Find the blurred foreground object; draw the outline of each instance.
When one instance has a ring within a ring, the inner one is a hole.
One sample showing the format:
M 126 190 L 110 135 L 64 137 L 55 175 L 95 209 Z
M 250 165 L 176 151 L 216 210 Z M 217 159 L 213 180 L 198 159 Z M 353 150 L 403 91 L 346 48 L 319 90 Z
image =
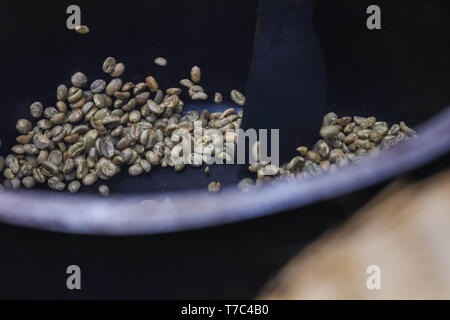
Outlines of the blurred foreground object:
M 450 299 L 450 171 L 446 171 L 424 181 L 407 186 L 405 181 L 395 181 L 357 213 L 347 224 L 317 241 L 290 262 L 262 293 L 261 298 L 266 299 Z M 366 272 L 370 265 L 380 266 L 380 278 L 381 290 L 368 290 L 366 283 L 371 274 Z

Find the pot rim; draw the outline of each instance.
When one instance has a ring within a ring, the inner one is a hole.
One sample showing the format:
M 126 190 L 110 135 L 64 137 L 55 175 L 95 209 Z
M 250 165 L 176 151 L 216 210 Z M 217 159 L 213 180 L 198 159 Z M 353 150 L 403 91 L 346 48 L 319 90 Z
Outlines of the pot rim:
M 450 147 L 450 106 L 418 128 L 418 137 L 381 152 L 376 156 L 365 158 L 353 165 L 341 168 L 335 172 L 303 179 L 293 179 L 252 189 L 248 192 L 241 192 L 236 187 L 226 188 L 219 194 L 210 195 L 203 191 L 182 191 L 150 196 L 159 203 L 149 202 L 141 203 L 142 195 L 133 195 L 112 197 L 107 199 L 92 195 L 75 195 L 61 194 L 49 191 L 21 191 L 0 193 L 0 222 L 51 231 L 79 234 L 114 235 L 138 235 L 174 232 L 213 226 L 256 218 L 326 200 L 376 184 L 400 174 L 419 167 L 449 151 Z M 168 196 L 172 201 L 165 201 Z

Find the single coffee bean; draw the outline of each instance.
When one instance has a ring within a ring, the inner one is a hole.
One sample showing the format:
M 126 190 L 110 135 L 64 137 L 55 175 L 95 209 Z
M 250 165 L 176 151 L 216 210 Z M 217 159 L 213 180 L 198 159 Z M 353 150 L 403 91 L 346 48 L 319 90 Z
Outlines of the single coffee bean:
M 121 90 L 124 91 L 128 91 L 134 88 L 135 86 L 136 85 L 132 82 L 128 82 L 123 85 Z
M 148 87 L 152 93 L 158 91 L 159 87 L 159 86 L 156 80 L 153 76 L 149 76 L 145 78 L 145 82 Z
M 320 163 L 321 159 L 320 155 L 317 153 L 313 151 L 308 151 L 306 155 L 306 157 L 307 159 L 315 162 L 316 163 Z
M 199 83 L 201 79 L 201 69 L 197 66 L 193 66 L 191 69 L 191 78 L 194 83 Z
M 127 92 L 118 91 L 114 92 L 114 96 L 118 99 L 125 100 L 129 98 L 131 94 L 129 93 L 131 92 Z
M 29 189 L 33 188 L 36 184 L 36 182 L 32 176 L 28 176 L 22 179 L 22 184 L 25 188 Z
M 139 94 L 145 91 L 148 87 L 146 83 L 142 82 L 138 83 L 137 83 L 133 89 L 133 94 L 137 96 Z
M 119 78 L 114 78 L 116 79 L 112 79 L 108 85 L 106 86 L 105 93 L 110 96 L 111 96 L 122 87 L 122 80 Z M 94 97 L 94 103 L 95 101 L 95 95 Z
M 75 87 L 82 88 L 87 84 L 88 80 L 85 74 L 81 72 L 76 72 L 71 78 L 72 85 Z
M 53 177 L 48 180 L 48 186 L 52 189 L 56 191 L 63 191 L 65 188 L 65 184 L 62 182 L 56 177 Z
M 89 33 L 90 30 L 89 30 L 88 26 L 84 25 L 78 25 L 80 26 L 75 26 L 74 30 L 78 33 L 83 35 Z
M 354 122 L 362 129 L 366 129 L 370 127 L 371 123 L 371 121 L 367 118 L 356 116 L 354 118 Z
M 160 104 L 163 102 L 164 95 L 162 90 L 157 90 L 157 91 L 153 100 L 157 103 Z
M 139 164 L 135 164 L 131 166 L 130 166 L 128 171 L 131 176 L 137 176 L 141 175 L 144 171 L 141 165 Z
M 86 175 L 82 180 L 83 185 L 88 186 L 90 186 L 94 184 L 98 179 L 97 175 L 93 172 Z
M 72 194 L 77 193 L 80 189 L 81 185 L 79 181 L 72 181 L 68 186 L 68 191 Z
M 102 186 L 99 186 L 98 190 L 101 195 L 105 197 L 108 197 L 110 193 L 110 191 L 109 187 L 105 185 L 100 185 Z
M 213 193 L 217 193 L 221 191 L 221 184 L 220 182 L 216 182 L 215 181 L 211 182 L 208 186 L 208 192 Z
M 67 100 L 68 96 L 69 90 L 66 85 L 62 84 L 57 87 L 57 98 L 59 101 L 63 101 Z
M 105 73 L 109 74 L 113 72 L 115 68 L 116 64 L 116 62 L 115 58 L 111 57 L 109 57 L 104 60 L 102 68 Z
M 101 79 L 96 79 L 98 80 L 93 81 L 90 87 L 90 90 L 95 94 L 101 93 L 106 87 L 106 83 L 105 81 Z
M 69 88 L 68 102 L 72 104 L 73 103 L 75 103 L 82 99 L 83 95 L 83 91 L 79 88 L 73 87 L 70 90 Z M 73 88 L 75 89 L 72 89 Z
M 232 100 L 238 105 L 240 106 L 244 106 L 246 99 L 244 95 L 240 92 L 237 90 L 232 90 L 230 95 Z
M 44 109 L 42 103 L 40 102 L 35 102 L 31 104 L 29 110 L 30 108 L 30 113 L 32 117 L 36 118 L 40 118 L 42 116 L 43 110 Z
M 117 63 L 114 68 L 114 69 L 110 74 L 111 76 L 115 78 L 119 77 L 124 73 L 125 69 L 125 65 L 122 63 Z
M 215 93 L 214 102 L 217 103 L 222 103 L 223 99 L 223 97 L 221 93 L 217 92 Z
M 32 129 L 33 128 L 31 123 L 29 120 L 25 119 L 19 119 L 16 124 L 16 128 L 19 133 L 24 134 L 28 134 Z
M 340 130 L 341 130 L 340 126 L 336 125 L 328 125 L 330 126 L 325 126 L 321 128 L 320 133 L 321 136 L 325 138 L 330 138 L 334 137 L 339 134 Z
M 208 98 L 207 94 L 203 92 L 199 92 L 194 94 L 193 94 L 191 98 L 193 99 L 191 100 L 207 100 Z
M 191 88 L 194 84 L 191 80 L 187 79 L 183 79 L 178 82 L 183 86 L 187 88 Z
M 154 61 L 154 63 L 160 66 L 166 66 L 167 64 L 167 60 L 163 57 L 157 57 Z

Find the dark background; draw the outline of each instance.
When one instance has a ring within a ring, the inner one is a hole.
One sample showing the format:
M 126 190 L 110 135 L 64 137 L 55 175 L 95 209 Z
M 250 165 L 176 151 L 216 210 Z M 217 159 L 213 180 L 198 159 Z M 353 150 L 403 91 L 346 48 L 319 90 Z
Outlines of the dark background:
M 54 104 L 56 86 L 61 82 L 68 83 L 70 74 L 80 70 L 85 71 L 91 80 L 102 76 L 101 63 L 106 56 L 112 55 L 127 65 L 126 78 L 131 81 L 138 81 L 150 73 L 156 75 L 163 86 L 174 85 L 169 80 L 185 78 L 192 64 L 203 66 L 206 89 L 227 92 L 232 88 L 245 88 L 251 60 L 256 24 L 257 1 L 219 1 L 131 1 L 125 2 L 102 1 L 48 1 L 32 2 L 4 1 L 0 13 L 0 83 L 2 88 L 0 134 L 3 139 L 2 154 L 12 145 L 16 134 L 12 129 L 17 118 L 27 115 L 30 102 L 41 100 L 47 106 Z M 119 238 L 69 235 L 32 230 L 0 224 L 0 298 L 252 298 L 288 259 L 329 228 L 344 221 L 382 186 L 376 186 L 352 195 L 274 216 L 225 226 L 173 234 Z M 449 79 L 449 56 L 450 4 L 445 1 L 377 1 L 383 10 L 382 31 L 368 31 L 365 26 L 367 1 L 316 1 L 313 23 L 323 50 L 327 89 L 327 110 L 348 114 L 373 115 L 390 122 L 404 120 L 413 125 L 419 124 L 444 108 L 450 100 Z M 67 29 L 65 9 L 70 4 L 78 4 L 82 9 L 82 22 L 92 29 L 85 37 Z M 73 293 L 65 288 L 66 268 L 70 263 L 81 266 L 83 291 Z M 175 176 L 168 169 L 160 176 L 172 182 L 173 190 L 182 189 L 195 183 L 194 175 Z M 449 157 L 445 157 L 409 176 L 417 180 L 447 165 Z M 319 126 L 322 113 L 299 109 L 299 118 L 294 120 Z M 145 181 L 121 180 L 130 192 L 139 191 Z M 160 55 L 167 57 L 170 65 L 163 71 L 153 64 L 153 58 Z M 306 144 L 318 138 L 311 134 L 301 134 L 296 137 Z M 295 83 L 287 83 L 288 89 L 295 89 Z M 160 189 L 156 186 L 145 186 L 146 190 Z

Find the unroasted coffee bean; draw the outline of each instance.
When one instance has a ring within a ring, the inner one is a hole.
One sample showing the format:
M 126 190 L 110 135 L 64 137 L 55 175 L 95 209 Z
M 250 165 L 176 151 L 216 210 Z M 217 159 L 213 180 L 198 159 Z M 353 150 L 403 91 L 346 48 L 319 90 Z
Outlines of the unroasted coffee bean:
M 258 177 L 273 176 L 279 174 L 280 170 L 279 168 L 273 165 L 267 165 L 257 171 Z
M 84 25 L 78 25 L 80 26 L 75 26 L 74 30 L 78 33 L 83 35 L 89 33 L 90 30 L 89 30 L 88 26 Z
M 414 136 L 416 133 L 413 129 L 409 128 L 405 123 L 405 122 L 401 121 L 399 125 L 401 130 L 409 136 Z
M 156 103 L 161 104 L 163 101 L 164 96 L 163 91 L 159 89 L 156 93 L 154 99 L 153 99 Z
M 98 179 L 97 175 L 93 172 L 88 174 L 82 179 L 82 181 L 83 185 L 88 186 L 90 186 L 94 184 Z
M 122 80 L 119 78 L 114 78 L 116 79 L 112 79 L 108 85 L 106 86 L 105 93 L 110 96 L 114 94 L 114 92 L 119 91 L 122 86 Z M 95 100 L 95 95 L 94 97 L 94 102 Z
M 139 163 L 143 169 L 145 171 L 143 172 L 149 173 L 151 170 L 151 166 L 150 162 L 144 159 L 141 159 L 139 162 Z
M 30 105 L 30 112 L 31 116 L 35 118 L 39 118 L 42 116 L 43 110 L 44 109 L 42 103 L 40 102 L 35 102 Z
M 128 171 L 131 176 L 137 176 L 141 175 L 144 171 L 141 165 L 139 164 L 135 164 L 131 166 L 130 167 Z
M 207 100 L 208 98 L 207 94 L 203 92 L 199 92 L 192 95 L 192 100 Z
M 195 83 L 199 83 L 201 79 L 201 69 L 197 66 L 193 66 L 191 69 L 191 73 L 190 73 L 192 81 Z
M 98 79 L 91 83 L 90 89 L 94 94 L 101 93 L 106 87 L 106 83 L 105 81 L 101 79 Z
M 328 125 L 330 126 L 325 126 L 321 128 L 320 133 L 321 136 L 325 138 L 331 138 L 339 134 L 339 133 L 341 129 L 339 126 L 335 125 Z
M 240 106 L 244 106 L 245 104 L 246 99 L 244 95 L 240 92 L 237 90 L 232 90 L 230 94 L 231 98 L 236 104 Z
M 116 62 L 115 58 L 111 57 L 109 57 L 104 60 L 102 68 L 105 73 L 109 74 L 113 72 L 115 68 L 116 64 Z
M 136 85 L 132 82 L 129 82 L 125 83 L 122 87 L 122 91 L 128 91 L 134 88 L 135 86 Z
M 158 91 L 159 87 L 159 86 L 156 80 L 153 76 L 147 76 L 145 80 L 146 85 L 147 85 L 151 92 L 155 92 Z
M 45 161 L 43 164 L 44 174 L 48 175 L 49 176 L 56 176 L 59 172 L 59 170 L 58 165 L 50 161 Z
M 129 121 L 133 123 L 136 123 L 140 121 L 141 119 L 141 113 L 139 111 L 135 110 L 134 109 L 131 113 L 130 111 L 129 117 Z
M 208 192 L 213 193 L 217 193 L 221 191 L 221 184 L 220 182 L 216 182 L 215 181 L 211 182 L 208 186 Z
M 17 121 L 16 126 L 17 131 L 22 134 L 26 134 L 32 130 L 32 125 L 30 121 L 26 119 L 21 119 Z
M 70 113 L 68 117 L 68 121 L 71 123 L 76 123 L 80 121 L 81 121 L 84 116 L 84 115 L 81 109 L 75 109 Z
M 371 121 L 367 118 L 356 116 L 354 118 L 354 122 L 362 129 L 366 129 L 370 127 L 371 123 Z
M 25 135 L 21 135 L 16 138 L 16 141 L 21 144 L 27 144 L 31 142 L 33 137 L 35 133 L 34 131 L 30 131 L 29 133 Z M 0 148 L 1 146 L 1 141 L 0 143 Z
M 79 142 L 74 144 L 68 149 L 68 156 L 72 158 L 74 158 L 81 154 L 84 150 L 85 149 L 85 145 L 83 142 Z
M 179 83 L 183 86 L 187 88 L 191 88 L 194 84 L 191 80 L 187 79 L 181 79 Z
M 160 66 L 166 66 L 167 64 L 167 60 L 163 57 L 157 57 L 154 61 L 154 63 Z
M 133 94 L 136 95 L 137 95 L 145 91 L 148 87 L 146 83 L 142 82 L 138 83 L 137 83 L 133 89 Z
M 49 147 L 50 143 L 50 142 L 49 138 L 44 135 L 40 134 L 35 134 L 33 137 L 33 142 L 35 146 L 39 149 L 46 149 Z
M 25 188 L 29 189 L 33 188 L 36 184 L 36 183 L 33 177 L 32 176 L 28 176 L 22 179 L 22 184 Z
M 80 189 L 81 185 L 79 181 L 72 181 L 68 186 L 68 191 L 72 194 L 77 193 Z
M 111 77 L 116 78 L 121 76 L 125 71 L 125 66 L 121 61 L 119 64 L 118 62 L 114 68 L 113 72 L 110 73 Z
M 83 96 L 83 90 L 79 88 L 75 87 L 71 87 L 73 88 L 69 89 L 68 102 L 72 104 L 73 103 L 75 103 L 81 100 Z
M 316 163 L 320 163 L 321 159 L 320 155 L 317 153 L 313 151 L 308 151 L 306 155 L 307 159 L 315 162 Z
M 67 105 L 66 103 L 62 101 L 58 101 L 56 104 L 56 109 L 61 113 L 66 113 L 68 109 Z
M 137 95 L 136 94 L 135 100 L 137 105 L 141 105 L 145 103 L 150 97 L 150 93 L 148 92 L 143 92 Z
M 62 182 L 56 177 L 53 177 L 48 180 L 48 186 L 52 189 L 56 191 L 63 191 L 65 188 L 65 184 Z
M 221 93 L 217 92 L 216 91 L 214 99 L 215 103 L 222 103 L 223 99 L 223 97 Z
M 63 101 L 67 100 L 68 96 L 69 90 L 66 85 L 62 84 L 57 87 L 57 98 L 59 101 Z
M 63 113 L 58 113 L 51 117 L 50 122 L 55 125 L 63 124 L 64 123 L 66 119 L 66 115 Z
M 110 191 L 109 187 L 105 185 L 100 185 L 102 186 L 99 186 L 98 190 L 101 195 L 105 197 L 108 197 L 110 193 Z
M 82 88 L 87 84 L 88 80 L 85 74 L 81 72 L 76 72 L 71 78 L 72 85 L 75 87 Z
M 305 162 L 305 160 L 303 157 L 299 156 L 295 157 L 288 163 L 286 169 L 290 171 L 294 171 L 299 169 L 302 168 Z

